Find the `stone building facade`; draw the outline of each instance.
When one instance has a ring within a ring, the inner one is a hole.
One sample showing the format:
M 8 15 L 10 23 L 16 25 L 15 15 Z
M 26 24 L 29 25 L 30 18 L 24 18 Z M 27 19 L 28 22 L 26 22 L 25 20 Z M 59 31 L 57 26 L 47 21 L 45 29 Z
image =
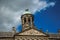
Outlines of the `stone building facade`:
M 45 33 L 41 30 L 37 30 L 34 25 L 34 17 L 31 13 L 30 15 L 30 12 L 25 12 L 27 13 L 21 16 L 22 27 L 22 31 L 18 33 L 16 33 L 16 30 L 13 26 L 13 32 L 0 32 L 0 40 L 60 40 L 60 30 L 59 33 Z M 28 11 L 27 9 L 26 11 Z

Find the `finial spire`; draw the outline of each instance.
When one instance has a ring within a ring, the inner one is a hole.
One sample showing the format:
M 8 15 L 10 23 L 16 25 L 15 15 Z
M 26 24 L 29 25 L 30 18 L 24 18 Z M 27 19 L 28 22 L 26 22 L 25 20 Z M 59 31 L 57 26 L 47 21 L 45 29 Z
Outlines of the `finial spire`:
M 27 11 L 29 11 L 29 9 L 24 10 Z
M 32 13 L 28 10 L 30 9 L 25 9 L 25 14 L 30 14 Z
M 48 34 L 48 30 L 46 30 L 47 35 Z
M 14 27 L 12 27 L 12 30 L 15 35 L 16 32 L 16 28 Z

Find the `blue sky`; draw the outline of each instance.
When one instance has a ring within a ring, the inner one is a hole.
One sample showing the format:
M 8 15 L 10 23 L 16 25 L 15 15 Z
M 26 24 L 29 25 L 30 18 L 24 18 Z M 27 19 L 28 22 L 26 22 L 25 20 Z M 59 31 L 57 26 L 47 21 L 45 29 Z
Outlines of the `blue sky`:
M 59 28 L 60 30 L 60 2 L 59 4 L 60 1 L 58 0 L 56 0 L 56 3 L 54 7 L 50 7 L 45 10 L 46 11 L 42 10 L 41 12 L 36 12 L 36 14 L 34 15 L 36 19 L 35 20 L 34 22 L 38 29 L 41 28 L 43 28 L 44 31 L 48 30 L 50 32 L 55 32 L 56 33 Z M 38 19 L 39 19 L 39 20 L 38 21 Z
M 56 33 L 57 33 L 57 30 L 60 29 L 60 1 L 58 0 L 48 0 L 50 1 L 46 0 L 48 3 L 51 2 L 55 2 L 55 3 L 54 7 L 46 7 L 46 10 L 43 10 L 43 9 L 40 11 L 35 11 L 35 14 L 33 14 L 34 16 L 34 24 L 39 31 L 41 27 L 45 33 L 47 29 L 49 31 L 47 32 Z M 20 26 L 18 26 L 19 31 L 20 30 Z

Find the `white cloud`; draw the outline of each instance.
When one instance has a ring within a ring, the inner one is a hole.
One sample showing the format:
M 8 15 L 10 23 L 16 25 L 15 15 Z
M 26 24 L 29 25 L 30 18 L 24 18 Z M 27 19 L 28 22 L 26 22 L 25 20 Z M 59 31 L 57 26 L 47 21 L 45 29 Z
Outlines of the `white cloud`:
M 47 3 L 47 1 L 43 1 L 35 0 L 7 0 L 9 1 L 5 0 L 3 1 L 1 0 L 0 3 L 0 31 L 8 31 L 6 30 L 11 31 L 11 29 L 13 26 L 17 26 L 20 22 L 21 24 L 21 19 L 20 18 L 22 14 L 25 14 L 23 13 L 26 8 L 29 8 L 32 13 L 33 14 L 36 10 L 40 10 L 39 11 L 46 8 L 47 7 L 54 6 L 56 4 L 53 2 Z
M 55 4 L 55 2 L 50 2 L 49 4 L 50 6 L 54 6 Z

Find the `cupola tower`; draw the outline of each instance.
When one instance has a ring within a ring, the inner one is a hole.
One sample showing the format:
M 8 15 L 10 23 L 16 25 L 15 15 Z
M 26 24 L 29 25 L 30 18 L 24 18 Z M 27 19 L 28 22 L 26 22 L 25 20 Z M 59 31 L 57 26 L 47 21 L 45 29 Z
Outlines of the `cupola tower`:
M 25 14 L 21 16 L 22 24 L 22 31 L 26 30 L 27 29 L 32 28 L 34 26 L 33 21 L 33 14 L 32 16 L 31 11 L 30 13 L 28 9 L 26 9 L 25 12 Z

